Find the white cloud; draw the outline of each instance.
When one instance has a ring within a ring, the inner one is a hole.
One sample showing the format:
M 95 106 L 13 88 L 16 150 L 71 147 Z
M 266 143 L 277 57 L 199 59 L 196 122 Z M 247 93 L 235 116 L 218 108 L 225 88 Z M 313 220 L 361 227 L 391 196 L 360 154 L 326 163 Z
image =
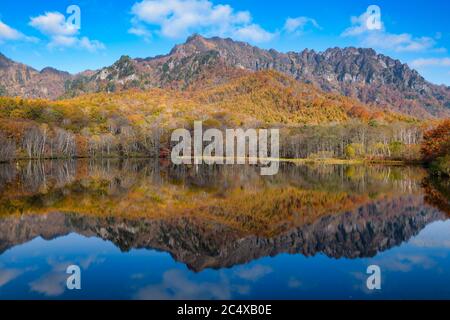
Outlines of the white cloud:
M 315 19 L 307 17 L 303 17 L 292 18 L 288 18 L 285 23 L 284 28 L 285 31 L 289 33 L 298 33 L 296 34 L 303 32 L 308 24 L 312 26 L 317 29 L 321 29 L 320 25 L 319 25 Z
M 344 31 L 340 36 L 347 37 L 356 37 L 360 40 L 361 45 L 369 47 L 390 50 L 398 52 L 414 52 L 425 51 L 430 49 L 439 50 L 434 48 L 436 44 L 435 40 L 430 37 L 415 37 L 407 33 L 398 34 L 390 33 L 386 31 L 384 23 L 381 21 L 380 28 L 372 30 L 368 28 L 367 23 L 369 16 L 367 11 L 359 16 L 355 16 L 351 17 L 351 26 Z
M 1 21 L 0 22 L 0 39 L 5 40 L 16 40 L 20 39 L 23 35 L 18 31 L 12 28 Z
M 128 30 L 129 33 L 132 34 L 139 36 L 145 37 L 149 37 L 151 35 L 150 31 L 140 26 L 136 26 L 138 27 L 133 27 Z
M 420 59 L 413 60 L 411 63 L 412 66 L 416 68 L 432 66 L 449 67 L 450 67 L 450 58 L 418 58 Z
M 255 266 L 248 268 L 241 268 L 237 270 L 235 274 L 240 278 L 245 280 L 252 281 L 256 281 L 260 279 L 273 272 L 272 268 L 262 265 L 255 265 Z
M 342 36 L 358 36 L 370 31 L 376 31 L 374 30 L 369 30 L 367 26 L 367 22 L 369 18 L 369 16 L 367 12 L 365 12 L 359 16 L 352 16 L 351 19 L 351 27 L 347 28 L 342 34 Z M 381 22 L 380 30 L 384 30 L 384 25 L 382 21 Z
M 374 32 L 369 34 L 363 42 L 365 46 L 390 50 L 393 50 L 399 52 L 416 52 L 425 51 L 434 47 L 436 43 L 433 39 L 428 37 L 414 38 L 409 34 L 392 34 L 384 32 Z
M 72 47 L 76 45 L 78 39 L 75 37 L 58 35 L 54 35 L 56 36 L 53 36 L 51 42 L 49 43 L 49 47 L 53 48 L 58 47 Z
M 128 33 L 135 35 L 139 37 L 142 37 L 145 41 L 149 41 L 152 37 L 152 35 L 150 31 L 144 26 L 143 26 L 138 23 L 135 24 L 135 25 L 128 29 Z
M 79 39 L 78 43 L 81 47 L 87 50 L 92 52 L 95 51 L 102 49 L 106 49 L 105 48 L 104 44 L 97 40 L 90 40 L 89 38 L 85 37 L 81 37 L 81 39 Z
M 22 274 L 22 271 L 21 271 L 17 269 L 0 269 L 0 288 L 15 279 Z
M 9 26 L 0 20 L 0 43 L 1 43 L 5 41 L 21 41 L 19 40 L 35 42 L 38 41 L 36 38 L 25 36 L 24 34 L 17 30 Z
M 57 272 L 52 272 L 43 276 L 40 278 L 30 283 L 30 287 L 31 291 L 43 294 L 51 297 L 58 296 L 64 293 L 65 289 L 65 285 L 66 277 L 65 273 L 60 270 Z
M 79 29 L 73 24 L 67 23 L 64 15 L 58 12 L 48 12 L 43 15 L 31 18 L 29 24 L 38 30 L 43 34 L 49 37 L 50 41 L 48 45 L 49 48 L 78 48 L 85 49 L 92 52 L 105 48 L 104 44 L 96 40 L 91 40 L 87 37 L 78 37 Z
M 273 37 L 274 35 L 271 33 L 265 30 L 258 25 L 256 24 L 252 24 L 250 25 L 244 26 L 235 30 L 234 36 L 237 40 L 238 39 L 246 40 L 258 43 L 262 42 L 266 42 L 270 41 Z
M 85 271 L 89 269 L 92 265 L 104 263 L 105 259 L 95 255 L 91 255 L 84 258 L 79 258 L 78 262 L 72 262 L 64 259 L 64 257 L 59 257 L 56 259 L 52 256 L 46 261 L 51 268 L 49 272 L 44 274 L 36 280 L 29 283 L 30 290 L 50 297 L 54 297 L 62 295 L 66 289 L 66 282 L 68 276 L 66 272 L 68 266 L 74 264 L 74 263 L 78 265 Z
M 421 268 L 426 270 L 434 267 L 438 263 L 433 257 L 425 255 L 405 254 L 397 254 L 387 258 L 382 258 L 377 260 L 375 264 L 380 265 L 381 269 L 400 272 L 410 272 L 416 268 Z
M 134 4 L 132 8 L 133 17 L 132 21 L 133 27 L 128 31 L 133 34 L 149 36 L 139 24 L 146 24 L 156 29 L 156 32 L 165 37 L 172 38 L 181 38 L 193 33 L 201 33 L 206 35 L 229 36 L 240 40 L 244 40 L 256 42 L 263 42 L 270 41 L 275 35 L 275 34 L 265 30 L 259 25 L 252 23 L 252 19 L 251 14 L 247 11 L 235 11 L 231 6 L 219 4 L 215 5 L 210 0 L 144 0 Z
M 58 12 L 48 12 L 43 15 L 31 18 L 30 25 L 42 32 L 44 34 L 50 36 L 73 36 L 77 34 L 78 30 L 75 25 L 67 23 L 64 15 Z
M 150 285 L 139 290 L 134 298 L 144 300 L 175 300 L 196 299 L 207 300 L 216 299 L 223 300 L 230 299 L 231 295 L 231 289 L 227 279 L 223 279 L 218 283 L 192 281 L 186 277 L 186 275 L 179 270 L 169 270 L 164 273 L 162 283 L 158 284 Z

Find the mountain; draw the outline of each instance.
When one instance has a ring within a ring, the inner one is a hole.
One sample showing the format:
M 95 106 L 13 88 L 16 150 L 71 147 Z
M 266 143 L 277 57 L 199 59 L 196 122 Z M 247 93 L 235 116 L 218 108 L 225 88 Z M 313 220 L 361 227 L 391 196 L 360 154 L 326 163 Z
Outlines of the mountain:
M 285 73 L 300 81 L 311 83 L 323 90 L 337 93 L 355 98 L 366 104 L 372 104 L 393 110 L 420 117 L 439 116 L 450 116 L 450 88 L 429 83 L 414 70 L 399 61 L 377 53 L 371 49 L 343 48 L 332 48 L 320 53 L 313 50 L 305 50 L 299 53 L 292 52 L 286 53 L 281 53 L 274 50 L 263 50 L 242 42 L 236 42 L 230 39 L 213 38 L 209 39 L 196 35 L 189 38 L 185 45 L 176 46 L 171 52 L 172 56 L 188 57 L 203 52 L 217 52 L 223 63 L 230 66 L 253 71 L 272 69 Z
M 376 107 L 370 108 L 356 100 L 336 94 L 324 92 L 310 84 L 303 83 L 277 71 L 269 70 L 248 73 L 232 79 L 233 73 L 225 84 L 209 84 L 207 80 L 198 82 L 195 89 L 182 90 L 150 88 L 144 91 L 138 90 L 131 90 L 106 93 L 85 94 L 61 101 L 46 103 L 44 115 L 51 111 L 68 120 L 73 130 L 75 123 L 80 123 L 78 110 L 89 116 L 90 121 L 83 126 L 97 125 L 102 128 L 105 124 L 100 121 L 116 121 L 134 126 L 138 129 L 144 119 L 153 118 L 157 115 L 160 122 L 167 124 L 169 129 L 172 125 L 184 126 L 189 124 L 188 119 L 204 119 L 211 127 L 221 127 L 254 126 L 259 124 L 284 125 L 343 123 L 353 119 L 365 122 L 372 120 L 389 123 L 393 121 L 412 120 L 408 117 L 390 112 L 383 112 Z M 40 104 L 34 107 L 32 102 L 17 107 L 22 109 L 26 106 L 35 109 L 40 109 Z M 10 111 L 12 103 L 6 101 Z M 100 108 L 102 116 L 97 116 Z M 60 108 L 63 103 L 66 109 Z M 117 121 L 121 118 L 129 120 Z M 45 122 L 51 124 L 52 119 Z M 30 114 L 41 113 L 37 111 Z
M 168 55 L 144 59 L 134 59 L 124 56 L 112 66 L 100 70 L 90 77 L 76 80 L 70 88 L 75 92 L 80 89 L 79 83 L 82 83 L 81 89 L 92 91 L 104 90 L 110 91 L 133 87 L 147 88 L 152 87 L 184 87 L 203 85 L 206 77 L 208 83 L 222 83 L 243 73 L 271 69 L 284 73 L 300 81 L 313 84 L 323 90 L 348 96 L 370 105 L 375 105 L 392 111 L 396 111 L 421 118 L 442 117 L 450 116 L 450 87 L 435 85 L 426 81 L 419 73 L 399 61 L 377 53 L 373 49 L 349 48 L 334 48 L 321 52 L 306 50 L 299 52 L 281 53 L 275 50 L 264 50 L 245 43 L 216 37 L 207 39 L 199 35 L 193 35 L 183 44 L 175 46 Z
M 277 233 L 269 237 L 243 233 L 232 227 L 199 218 L 131 219 L 115 217 L 96 217 L 56 212 L 42 215 L 26 214 L 20 217 L 13 216 L 0 218 L 0 254 L 16 246 L 29 242 L 38 237 L 49 240 L 75 233 L 88 237 L 96 237 L 112 243 L 124 253 L 133 249 L 146 249 L 167 252 L 177 261 L 184 263 L 192 270 L 199 272 L 209 268 L 217 269 L 228 268 L 269 256 L 273 257 L 282 254 L 301 254 L 308 257 L 322 254 L 334 258 L 368 258 L 399 245 L 415 236 L 430 223 L 446 219 L 445 215 L 434 208 L 424 205 L 422 201 L 410 196 L 404 196 L 388 200 L 364 205 L 348 212 L 332 214 L 319 218 L 311 223 L 302 225 L 286 231 Z
M 20 96 L 26 98 L 55 98 L 65 94 L 65 82 L 73 78 L 69 73 L 60 71 L 53 68 L 48 67 L 38 71 L 26 65 L 12 61 L 0 53 L 0 96 Z
M 322 90 L 351 97 L 365 104 L 422 118 L 450 117 L 450 87 L 436 85 L 427 81 L 416 71 L 399 61 L 377 53 L 373 49 L 349 48 L 332 48 L 320 53 L 307 49 L 301 52 L 282 53 L 275 50 L 264 50 L 246 43 L 217 37 L 205 38 L 199 35 L 192 35 L 185 43 L 175 46 L 169 54 L 143 59 L 133 59 L 128 56 L 123 56 L 111 66 L 94 71 L 89 71 L 73 76 L 60 72 L 40 73 L 26 66 L 7 60 L 10 66 L 5 68 L 0 62 L 0 75 L 7 74 L 9 80 L 0 79 L 0 84 L 9 95 L 19 95 L 27 97 L 41 97 L 56 98 L 62 94 L 66 97 L 71 97 L 88 92 L 111 92 L 134 88 L 147 89 L 156 87 L 181 89 L 192 88 L 203 88 L 225 83 L 240 76 L 257 71 L 274 69 L 302 82 L 311 83 Z M 29 70 L 30 77 L 16 77 L 26 71 L 17 72 L 17 70 Z
M 359 136 L 354 127 L 357 123 L 364 127 L 364 141 L 368 147 L 367 157 L 392 156 L 375 146 L 399 137 L 397 127 L 406 138 L 406 132 L 411 133 L 409 142 L 413 142 L 420 129 L 407 129 L 412 126 L 417 128 L 417 119 L 404 115 L 368 107 L 353 99 L 337 94 L 324 92 L 311 84 L 303 83 L 277 71 L 269 70 L 248 73 L 221 85 L 199 80 L 201 85 L 185 90 L 150 88 L 146 90 L 134 89 L 110 93 L 102 92 L 78 95 L 72 98 L 54 100 L 36 99 L 22 99 L 11 97 L 0 97 L 0 160 L 7 161 L 24 156 L 31 158 L 78 157 L 152 157 L 167 156 L 174 144 L 170 143 L 170 132 L 177 128 L 191 129 L 194 120 L 202 120 L 205 128 L 256 128 L 273 127 L 285 128 L 281 132 L 281 154 L 285 157 L 315 157 L 319 154 L 323 155 L 344 156 L 346 144 L 352 144 Z M 333 125 L 325 132 L 319 127 L 313 135 L 321 140 L 311 139 L 305 145 L 302 141 L 311 134 L 310 129 L 316 125 Z M 409 160 L 419 153 L 414 151 L 404 154 Z M 368 134 L 375 129 L 376 135 Z

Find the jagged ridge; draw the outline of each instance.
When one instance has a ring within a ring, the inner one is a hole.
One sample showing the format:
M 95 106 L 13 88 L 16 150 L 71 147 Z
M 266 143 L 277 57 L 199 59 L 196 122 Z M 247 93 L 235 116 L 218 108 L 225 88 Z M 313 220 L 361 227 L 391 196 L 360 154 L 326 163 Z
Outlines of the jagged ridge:
M 192 218 L 182 218 L 163 220 L 142 219 L 134 220 L 119 218 L 97 218 L 74 214 L 55 213 L 43 216 L 39 215 L 29 215 L 18 218 L 4 218 L 0 220 L 0 253 L 16 245 L 28 242 L 39 236 L 49 240 L 74 232 L 89 237 L 95 236 L 112 242 L 123 251 L 138 248 L 154 249 L 169 252 L 175 259 L 188 265 L 192 270 L 200 271 L 206 268 L 226 268 L 266 256 L 274 256 L 281 253 L 301 254 L 311 256 L 321 253 L 334 258 L 356 258 L 371 257 L 380 252 L 398 245 L 416 235 L 428 224 L 434 221 L 446 219 L 445 215 L 437 210 L 423 205 L 423 200 L 408 195 L 385 202 L 370 203 L 352 211 L 339 214 L 333 214 L 320 218 L 316 221 L 276 235 L 270 238 L 245 234 L 228 226 Z
M 96 71 L 84 72 L 73 76 L 53 69 L 51 73 L 47 68 L 40 72 L 0 56 L 0 93 L 28 97 L 56 98 L 62 95 L 73 96 L 87 92 L 105 91 L 109 92 L 134 88 L 146 89 L 156 87 L 184 88 L 221 84 L 249 72 L 272 69 L 286 74 L 300 81 L 310 83 L 325 91 L 337 93 L 355 98 L 363 103 L 370 104 L 392 111 L 397 111 L 420 118 L 450 117 L 450 88 L 433 84 L 427 81 L 416 71 L 399 61 L 377 53 L 373 49 L 351 48 L 332 48 L 322 52 L 307 49 L 301 52 L 282 53 L 275 50 L 264 50 L 245 43 L 216 37 L 207 39 L 199 35 L 193 35 L 183 44 L 175 46 L 169 54 L 145 59 L 133 59 L 125 55 L 111 66 Z

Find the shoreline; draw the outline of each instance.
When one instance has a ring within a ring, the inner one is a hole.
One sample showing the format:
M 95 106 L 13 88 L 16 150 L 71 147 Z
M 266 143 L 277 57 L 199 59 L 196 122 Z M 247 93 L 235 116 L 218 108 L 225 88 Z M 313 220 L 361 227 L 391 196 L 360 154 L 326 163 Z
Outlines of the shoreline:
M 298 158 L 257 158 L 258 162 L 264 161 L 265 162 L 284 162 L 298 164 L 314 164 L 337 165 L 385 165 L 398 166 L 413 165 L 420 166 L 425 164 L 421 161 L 405 160 L 381 160 L 371 159 L 373 160 L 365 159 L 344 159 L 334 158 L 320 159 Z M 69 157 L 59 158 L 55 157 L 51 158 L 18 158 L 5 161 L 0 161 L 0 164 L 29 161 L 62 161 L 77 160 L 127 160 L 140 159 L 163 160 L 167 160 L 168 158 L 145 156 L 141 156 L 123 157 L 119 156 L 101 157 L 95 157 L 81 156 L 79 157 Z M 214 157 L 203 157 L 203 161 L 205 159 L 214 160 Z M 220 157 L 225 162 L 228 158 L 226 157 Z M 246 157 L 246 165 L 251 158 Z M 194 159 L 194 156 L 189 158 Z

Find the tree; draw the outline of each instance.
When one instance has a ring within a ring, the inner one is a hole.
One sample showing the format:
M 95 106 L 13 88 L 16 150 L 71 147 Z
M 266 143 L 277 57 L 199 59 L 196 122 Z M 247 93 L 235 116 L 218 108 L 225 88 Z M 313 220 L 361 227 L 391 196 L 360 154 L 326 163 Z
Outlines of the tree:
M 403 154 L 405 147 L 403 143 L 399 141 L 394 141 L 389 144 L 389 148 L 391 151 L 392 157 L 397 158 L 401 158 Z
M 347 145 L 345 148 L 345 154 L 346 158 L 351 159 L 355 158 L 356 154 L 356 152 L 352 145 Z
M 4 135 L 0 133 L 0 162 L 5 162 L 10 161 L 14 159 L 16 155 L 16 146 L 14 141 L 5 137 Z
M 31 126 L 26 132 L 23 139 L 23 146 L 26 151 L 29 158 L 41 158 L 44 147 L 45 140 L 40 128 L 36 126 Z
M 421 151 L 424 161 L 430 165 L 432 170 L 434 174 L 439 175 L 450 175 L 450 119 L 444 121 L 435 128 L 426 132 L 424 135 L 424 139 L 422 144 Z
M 52 144 L 58 156 L 67 157 L 74 157 L 76 154 L 76 145 L 75 138 L 74 134 L 63 129 L 58 128 L 56 131 L 55 137 Z
M 443 157 L 450 154 L 450 119 L 444 121 L 435 128 L 425 132 L 421 148 L 422 157 L 425 162 L 430 163 L 440 157 Z

